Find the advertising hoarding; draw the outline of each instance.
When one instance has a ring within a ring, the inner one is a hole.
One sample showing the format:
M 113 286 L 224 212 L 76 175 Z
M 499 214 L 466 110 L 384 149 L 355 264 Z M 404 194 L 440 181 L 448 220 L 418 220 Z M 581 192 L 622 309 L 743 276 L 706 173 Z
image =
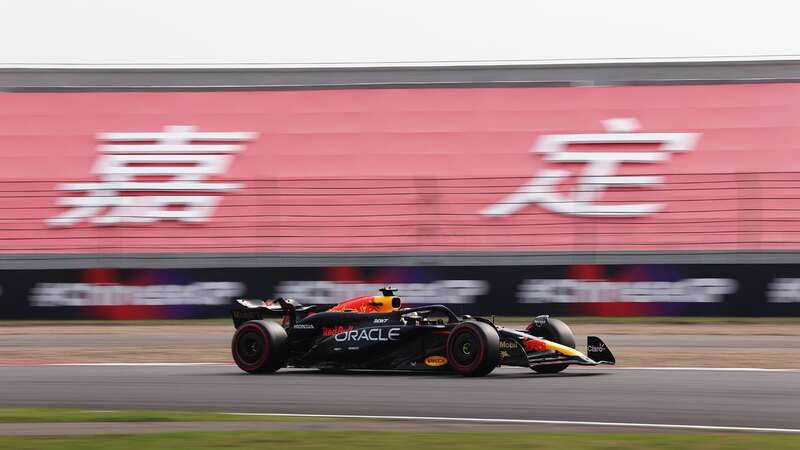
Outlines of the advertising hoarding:
M 105 269 L 10 271 L 0 272 L 2 312 L 5 319 L 65 318 L 74 319 L 177 319 L 227 316 L 233 300 L 239 298 L 263 299 L 280 297 L 291 298 L 305 304 L 315 304 L 321 310 L 350 297 L 377 294 L 379 288 L 389 284 L 398 289 L 406 305 L 445 304 L 458 313 L 467 314 L 531 316 L 542 314 L 578 316 L 783 316 L 800 315 L 800 272 L 796 265 L 572 265 L 565 266 L 463 267 L 359 267 L 192 269 Z

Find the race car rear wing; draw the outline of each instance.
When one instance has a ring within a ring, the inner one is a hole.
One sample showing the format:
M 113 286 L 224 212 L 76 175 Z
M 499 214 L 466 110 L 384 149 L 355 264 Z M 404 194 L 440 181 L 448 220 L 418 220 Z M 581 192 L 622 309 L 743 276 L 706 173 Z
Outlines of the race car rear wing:
M 291 299 L 277 298 L 278 299 L 261 300 L 239 299 L 235 300 L 232 305 L 231 314 L 232 319 L 236 328 L 245 322 L 252 320 L 261 320 L 267 317 L 282 317 L 284 327 L 292 327 L 297 321 L 315 310 L 315 306 L 304 306 L 297 302 Z

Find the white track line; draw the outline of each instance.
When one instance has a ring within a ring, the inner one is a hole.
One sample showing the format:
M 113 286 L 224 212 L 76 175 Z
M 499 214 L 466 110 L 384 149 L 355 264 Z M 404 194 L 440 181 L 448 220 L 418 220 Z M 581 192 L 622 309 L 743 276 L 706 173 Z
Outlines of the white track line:
M 163 363 L 157 362 L 109 362 L 107 363 L 52 363 L 38 364 L 36 365 L 55 366 L 87 366 L 92 367 L 97 366 L 101 367 L 108 366 L 112 367 L 119 366 L 133 366 L 156 367 L 172 367 L 195 366 L 224 366 L 233 365 L 233 363 L 224 363 L 182 362 Z
M 607 368 L 612 368 L 615 370 L 649 370 L 672 371 L 740 371 L 763 372 L 800 372 L 800 369 L 782 368 L 754 368 L 750 367 L 746 368 L 726 367 L 721 368 L 717 367 L 633 367 L 635 366 L 628 367 L 624 366 L 620 367 L 616 366 L 611 366 Z
M 800 429 L 751 427 L 717 426 L 670 424 L 611 422 L 552 420 L 518 419 L 465 418 L 458 417 L 402 416 L 360 415 L 332 414 L 260 413 L 232 413 L 228 412 L 222 414 L 238 416 L 300 417 L 311 418 L 369 419 L 380 420 L 425 421 L 487 423 L 514 424 L 535 424 L 610 427 L 647 428 L 716 431 L 761 432 L 800 433 Z

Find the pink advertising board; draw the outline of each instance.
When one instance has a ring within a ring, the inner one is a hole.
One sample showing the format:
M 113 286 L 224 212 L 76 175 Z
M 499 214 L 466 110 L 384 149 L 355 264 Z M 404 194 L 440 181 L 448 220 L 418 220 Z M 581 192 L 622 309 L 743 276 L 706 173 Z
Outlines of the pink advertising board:
M 720 85 L 616 87 L 377 89 L 221 92 L 0 93 L 0 253 L 271 252 L 552 251 L 770 249 L 800 248 L 800 161 L 800 84 Z

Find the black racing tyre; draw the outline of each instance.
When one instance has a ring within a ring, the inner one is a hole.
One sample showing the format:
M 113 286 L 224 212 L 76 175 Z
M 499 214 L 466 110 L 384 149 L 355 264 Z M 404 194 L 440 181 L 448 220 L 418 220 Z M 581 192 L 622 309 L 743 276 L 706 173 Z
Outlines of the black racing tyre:
M 457 372 L 466 376 L 484 376 L 491 372 L 499 363 L 499 335 L 496 329 L 487 323 L 476 321 L 466 321 L 455 326 L 448 337 L 446 348 L 447 358 L 451 367 Z
M 573 332 L 567 324 L 560 320 L 551 318 L 542 325 L 531 324 L 527 329 L 531 334 L 572 348 L 576 348 L 575 339 Z M 547 373 L 549 374 L 561 372 L 567 368 L 570 364 L 551 364 L 553 365 L 535 366 L 531 368 L 538 373 Z
M 272 373 L 285 366 L 288 358 L 288 337 L 285 329 L 275 322 L 259 320 L 244 322 L 236 331 L 231 344 L 233 358 L 238 367 L 249 373 Z

